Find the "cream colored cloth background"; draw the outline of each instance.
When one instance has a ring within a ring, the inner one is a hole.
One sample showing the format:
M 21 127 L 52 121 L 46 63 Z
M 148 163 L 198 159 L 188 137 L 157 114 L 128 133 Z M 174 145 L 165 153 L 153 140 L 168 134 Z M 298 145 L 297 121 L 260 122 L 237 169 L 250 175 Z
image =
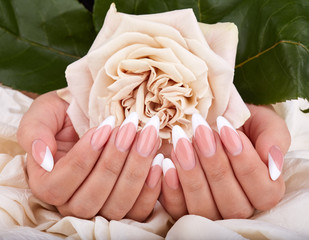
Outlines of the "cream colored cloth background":
M 90 220 L 85 220 L 72 217 L 62 218 L 53 206 L 45 204 L 34 197 L 28 187 L 25 168 L 25 156 L 23 151 L 16 142 L 16 132 L 21 118 L 28 108 L 33 100 L 16 91 L 0 86 L 0 227 L 0 239 L 131 239 L 247 239 L 309 239 L 309 114 L 302 113 L 299 109 L 309 107 L 308 101 L 300 100 L 290 101 L 283 104 L 276 104 L 275 109 L 285 119 L 292 134 L 292 145 L 289 152 L 286 156 L 283 170 L 287 188 L 284 198 L 278 205 L 269 211 L 257 213 L 250 219 L 242 220 L 235 219 L 231 220 L 211 221 L 205 218 L 191 215 L 182 217 L 175 224 L 158 202 L 153 214 L 146 223 L 140 223 L 127 219 L 109 222 L 100 216 Z

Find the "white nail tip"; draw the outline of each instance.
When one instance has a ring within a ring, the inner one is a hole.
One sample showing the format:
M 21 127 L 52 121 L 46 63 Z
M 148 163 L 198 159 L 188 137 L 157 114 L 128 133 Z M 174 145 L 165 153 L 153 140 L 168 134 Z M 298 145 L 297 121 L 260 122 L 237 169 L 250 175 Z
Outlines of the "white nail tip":
M 43 160 L 41 164 L 40 165 L 42 168 L 49 172 L 51 172 L 54 166 L 54 160 L 50 150 L 47 146 L 46 148 L 45 155 Z
M 207 127 L 211 130 L 210 126 L 208 124 L 204 118 L 199 114 L 198 113 L 194 113 L 192 116 L 192 124 L 193 134 L 195 135 L 196 130 L 198 126 L 202 125 Z
M 152 166 L 159 165 L 162 169 L 162 162 L 164 158 L 164 155 L 160 153 L 156 155 L 154 159 L 153 158 Z
M 234 132 L 238 134 L 234 127 L 231 124 L 227 119 L 221 116 L 217 117 L 217 126 L 219 134 L 220 134 L 221 130 L 224 126 L 231 128 Z
M 155 115 L 156 116 L 154 116 L 147 122 L 145 126 L 144 126 L 142 131 L 148 127 L 149 126 L 154 126 L 156 130 L 157 134 L 157 136 L 159 135 L 160 121 L 159 117 Z
M 281 174 L 281 172 L 277 167 L 277 166 L 274 161 L 271 155 L 269 153 L 268 156 L 268 163 L 269 173 L 272 180 L 275 181 L 278 179 Z
M 138 126 L 138 121 L 139 121 L 137 112 L 133 112 L 129 114 L 126 118 L 121 125 L 121 127 L 120 128 L 128 123 L 130 123 L 130 122 L 134 124 L 136 128 L 136 131 Z
M 188 140 L 189 141 L 190 141 L 183 129 L 179 126 L 177 125 L 175 125 L 172 130 L 172 139 L 174 151 L 176 151 L 176 149 L 177 143 L 179 139 L 184 138 Z
M 175 166 L 171 160 L 172 159 L 166 158 L 165 158 L 162 163 L 162 167 L 164 176 L 165 176 L 168 170 L 172 168 L 176 169 L 175 168 Z
M 112 129 L 115 127 L 115 118 L 114 116 L 110 116 L 108 117 L 99 125 L 97 129 L 98 129 L 102 127 L 108 125 L 110 125 Z

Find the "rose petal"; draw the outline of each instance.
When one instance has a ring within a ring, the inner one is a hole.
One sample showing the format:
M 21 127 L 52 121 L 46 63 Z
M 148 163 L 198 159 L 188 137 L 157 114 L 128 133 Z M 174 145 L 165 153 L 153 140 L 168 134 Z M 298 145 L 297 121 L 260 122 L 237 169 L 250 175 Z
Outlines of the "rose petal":
M 141 47 L 131 52 L 128 56 L 128 58 L 132 59 L 136 59 L 145 58 L 147 57 L 155 61 L 164 62 L 180 63 L 180 60 L 177 58 L 172 50 L 168 48 L 161 48 L 145 47 Z
M 208 78 L 210 86 L 211 86 L 212 92 L 215 97 L 212 102 L 210 111 L 208 113 L 207 119 L 210 124 L 213 124 L 216 120 L 217 116 L 222 115 L 227 107 L 230 95 L 229 94 L 232 85 L 234 73 L 234 69 L 221 57 L 216 54 L 211 50 L 207 44 L 202 45 L 198 41 L 192 40 L 187 40 L 188 44 L 192 52 L 201 58 L 207 63 L 208 67 Z
M 115 39 L 110 40 L 105 44 L 95 50 L 88 53 L 86 57 L 88 62 L 88 65 L 92 75 L 92 78 L 95 79 L 99 71 L 105 64 L 108 59 L 114 54 L 120 50 L 128 46 L 135 44 L 142 44 L 154 47 L 159 47 L 158 43 L 154 39 L 147 35 L 142 33 L 132 32 L 128 32 L 122 34 Z
M 194 13 L 192 9 L 184 9 L 180 10 L 176 10 L 163 13 L 145 15 L 135 16 L 134 17 L 165 24 L 170 26 L 178 30 L 184 38 L 193 39 L 195 39 L 203 43 L 205 42 L 205 40 L 201 31 Z M 171 39 L 175 39 L 171 37 Z
M 89 109 L 88 108 L 88 104 L 90 92 L 93 82 L 87 63 L 86 58 L 84 57 L 76 61 L 68 66 L 65 72 L 65 74 L 67 81 L 68 85 L 68 89 L 72 96 L 71 97 L 71 98 L 76 100 L 75 105 L 76 103 L 84 116 L 89 117 L 88 113 Z
M 224 117 L 230 121 L 230 122 L 236 129 L 242 126 L 245 121 L 250 117 L 250 112 L 249 110 L 243 101 L 237 90 L 235 86 L 233 85 L 232 87 L 228 105 L 226 110 L 223 115 Z
M 201 29 L 210 48 L 217 54 L 227 61 L 230 65 L 230 66 L 234 68 L 235 64 L 236 53 L 238 41 L 238 31 L 237 26 L 233 23 L 224 23 L 210 24 L 198 23 Z

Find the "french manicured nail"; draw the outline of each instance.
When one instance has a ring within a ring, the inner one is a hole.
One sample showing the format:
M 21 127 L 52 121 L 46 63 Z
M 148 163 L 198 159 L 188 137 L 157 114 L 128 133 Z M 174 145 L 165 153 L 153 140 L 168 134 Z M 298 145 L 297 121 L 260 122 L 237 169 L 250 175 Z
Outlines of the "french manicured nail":
M 193 148 L 191 143 L 189 139 L 184 131 L 180 126 L 177 125 L 173 127 L 172 132 L 172 139 L 174 151 L 181 166 L 184 170 L 190 170 L 194 168 L 195 166 L 195 158 Z
M 110 116 L 104 120 L 98 127 L 93 134 L 93 135 L 91 139 L 91 144 L 94 150 L 98 150 L 97 151 L 101 149 L 107 141 L 109 137 L 111 132 L 115 125 L 115 118 L 114 116 Z
M 231 155 L 235 156 L 239 155 L 242 151 L 243 148 L 241 140 L 238 133 L 237 132 L 228 120 L 221 116 L 220 115 L 217 119 L 217 125 L 220 137 L 224 145 Z
M 137 150 L 140 155 L 144 157 L 147 157 L 152 151 L 154 147 L 158 137 L 160 124 L 160 120 L 159 120 L 158 116 L 153 116 L 147 123 L 142 130 L 138 138 L 137 145 Z
M 175 190 L 178 189 L 179 185 L 179 181 L 177 173 L 175 166 L 171 160 L 172 159 L 166 158 L 162 161 L 162 164 L 163 172 L 166 184 L 171 188 Z
M 210 157 L 214 155 L 216 151 L 216 145 L 214 136 L 212 130 L 204 118 L 199 114 L 193 114 L 192 119 L 192 126 L 195 140 L 198 147 L 202 154 L 206 157 Z
M 131 112 L 123 122 L 119 129 L 116 137 L 115 144 L 118 150 L 122 152 L 126 152 L 130 147 L 135 137 L 138 125 L 138 114 L 135 112 Z
M 49 172 L 51 172 L 54 166 L 54 160 L 50 150 L 48 146 L 41 140 L 35 140 L 32 145 L 32 154 L 36 162 L 44 169 Z
M 152 165 L 147 178 L 146 181 L 147 185 L 151 188 L 155 188 L 162 174 L 162 162 L 164 158 L 163 154 L 160 153 L 156 155 L 156 156 L 153 160 Z
M 278 146 L 272 146 L 269 151 L 268 156 L 268 165 L 270 176 L 273 181 L 277 180 L 281 174 L 284 160 L 284 158 L 283 154 Z

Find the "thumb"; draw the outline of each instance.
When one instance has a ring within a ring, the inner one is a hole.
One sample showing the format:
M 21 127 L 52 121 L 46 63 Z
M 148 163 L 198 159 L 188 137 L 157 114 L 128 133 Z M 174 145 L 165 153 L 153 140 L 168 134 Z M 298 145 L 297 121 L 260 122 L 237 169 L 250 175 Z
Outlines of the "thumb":
M 55 137 L 57 133 L 61 128 L 63 124 L 66 109 L 66 105 L 63 100 L 60 99 L 55 92 L 50 92 L 52 93 L 45 94 L 36 99 L 22 119 L 17 132 L 17 138 L 19 143 L 27 153 L 31 155 L 41 167 L 48 171 L 51 171 L 53 167 L 53 157 L 57 150 L 57 145 Z
M 271 177 L 274 181 L 278 178 L 280 174 L 282 169 L 284 156 L 287 152 L 290 146 L 291 142 L 291 137 L 285 121 L 276 114 L 275 111 L 268 107 L 263 106 L 259 106 L 249 105 L 249 109 L 251 113 L 250 119 L 246 122 L 244 127 L 246 135 L 249 137 L 253 144 L 260 157 L 266 165 L 268 165 Z

